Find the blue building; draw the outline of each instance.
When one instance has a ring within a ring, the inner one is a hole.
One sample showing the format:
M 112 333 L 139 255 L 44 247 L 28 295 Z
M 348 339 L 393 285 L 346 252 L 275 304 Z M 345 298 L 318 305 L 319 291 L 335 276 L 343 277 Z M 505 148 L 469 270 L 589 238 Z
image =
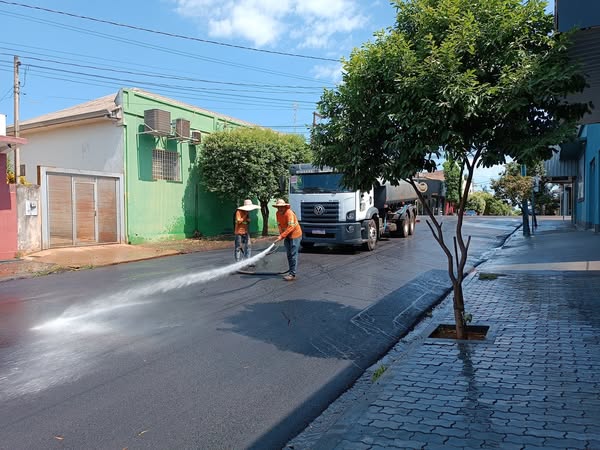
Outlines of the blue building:
M 573 101 L 593 102 L 594 108 L 592 112 L 584 117 L 580 123 L 578 137 L 575 141 L 563 144 L 551 160 L 546 162 L 546 171 L 548 180 L 563 185 L 561 203 L 562 214 L 571 215 L 573 222 L 579 227 L 600 232 L 600 137 L 600 1 L 590 0 L 555 0 L 555 21 L 557 32 L 563 32 L 576 29 L 573 46 L 570 51 L 572 59 L 582 64 L 589 87 L 582 93 L 571 97 Z

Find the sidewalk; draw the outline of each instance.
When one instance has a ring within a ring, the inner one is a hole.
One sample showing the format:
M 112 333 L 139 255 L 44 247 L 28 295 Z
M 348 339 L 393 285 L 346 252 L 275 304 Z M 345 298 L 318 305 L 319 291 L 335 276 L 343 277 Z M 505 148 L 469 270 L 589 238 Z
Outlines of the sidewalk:
M 490 326 L 485 341 L 458 341 L 427 338 L 439 323 L 453 323 L 451 299 L 445 299 L 429 319 L 420 324 L 383 359 L 368 370 L 352 389 L 345 393 L 288 445 L 286 449 L 380 449 L 387 448 L 420 449 L 490 448 L 513 449 L 600 449 L 600 236 L 590 232 L 578 231 L 559 221 L 543 221 L 534 237 L 527 239 L 517 232 L 492 259 L 480 266 L 465 282 L 466 311 L 473 314 L 473 324 Z
M 29 278 L 67 271 L 89 269 L 96 267 L 137 261 L 173 255 L 224 249 L 233 249 L 233 238 L 220 237 L 212 239 L 193 239 L 153 242 L 138 245 L 116 244 L 76 247 L 60 248 L 45 250 L 28 255 L 22 258 L 8 261 L 0 261 L 0 282 L 18 278 Z M 253 243 L 258 243 L 265 238 L 260 237 L 253 239 Z

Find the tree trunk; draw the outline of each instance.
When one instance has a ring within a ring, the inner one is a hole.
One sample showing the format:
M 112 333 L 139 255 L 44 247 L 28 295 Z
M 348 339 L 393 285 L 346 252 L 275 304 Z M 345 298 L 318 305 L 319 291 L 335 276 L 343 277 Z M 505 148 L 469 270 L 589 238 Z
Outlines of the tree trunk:
M 464 318 L 464 301 L 462 285 L 462 276 L 459 276 L 456 281 L 453 285 L 453 292 L 454 296 L 453 301 L 454 312 L 456 331 L 456 335 L 457 339 L 462 340 L 467 339 L 467 327 Z
M 268 200 L 264 201 L 265 200 L 259 200 L 260 204 L 262 217 L 263 219 L 263 223 L 262 236 L 264 237 L 268 236 L 269 216 L 269 209 Z
M 467 174 L 465 185 L 461 187 L 456 213 L 458 214 L 455 235 L 453 242 L 454 256 L 452 252 L 450 246 L 446 244 L 442 228 L 443 223 L 439 221 L 423 195 L 419 190 L 413 178 L 409 178 L 405 180 L 412 185 L 419 199 L 423 205 L 430 220 L 426 221 L 435 239 L 438 243 L 446 256 L 449 276 L 452 282 L 454 295 L 453 304 L 457 339 L 467 339 L 468 331 L 465 323 L 463 290 L 462 285 L 471 239 L 470 235 L 465 243 L 462 233 L 462 226 L 466 204 L 475 169 L 481 155 L 482 149 L 478 149 L 475 153 L 472 160 L 464 159 L 461 163 L 461 180 L 466 166 Z M 456 273 L 453 271 L 456 266 Z

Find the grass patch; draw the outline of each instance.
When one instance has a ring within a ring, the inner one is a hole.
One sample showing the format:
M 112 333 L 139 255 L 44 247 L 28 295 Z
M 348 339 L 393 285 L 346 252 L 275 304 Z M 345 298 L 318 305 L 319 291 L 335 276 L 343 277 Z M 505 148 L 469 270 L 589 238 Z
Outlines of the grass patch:
M 32 276 L 35 277 L 40 277 L 49 275 L 57 273 L 61 273 L 72 270 L 67 267 L 66 267 L 58 265 L 52 267 L 34 272 L 33 272 Z
M 376 369 L 371 378 L 371 380 L 373 383 L 377 381 L 383 374 L 387 369 L 387 367 L 386 366 L 382 364 Z
M 507 276 L 503 274 L 486 273 L 482 272 L 480 273 L 479 274 L 479 280 L 494 280 L 500 277 Z

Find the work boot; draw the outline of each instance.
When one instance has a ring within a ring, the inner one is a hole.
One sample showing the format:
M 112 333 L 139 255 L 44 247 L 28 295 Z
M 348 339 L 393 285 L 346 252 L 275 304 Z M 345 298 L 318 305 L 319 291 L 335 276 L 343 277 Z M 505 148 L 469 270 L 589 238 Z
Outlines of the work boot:
M 296 277 L 295 275 L 289 274 L 285 276 L 282 278 L 286 281 L 294 281 Z

